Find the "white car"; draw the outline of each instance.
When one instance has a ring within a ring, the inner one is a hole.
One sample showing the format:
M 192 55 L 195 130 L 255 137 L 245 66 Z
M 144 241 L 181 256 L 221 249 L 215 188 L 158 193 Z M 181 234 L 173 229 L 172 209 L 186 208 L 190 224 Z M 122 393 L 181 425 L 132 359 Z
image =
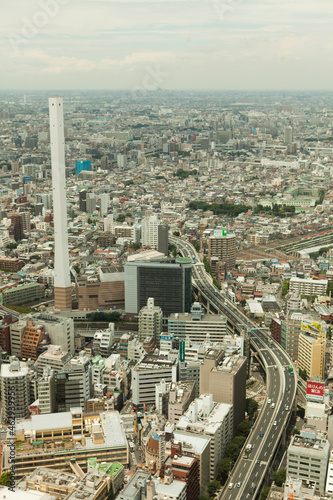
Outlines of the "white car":
M 274 421 L 273 425 L 276 426 L 277 425 L 277 421 Z

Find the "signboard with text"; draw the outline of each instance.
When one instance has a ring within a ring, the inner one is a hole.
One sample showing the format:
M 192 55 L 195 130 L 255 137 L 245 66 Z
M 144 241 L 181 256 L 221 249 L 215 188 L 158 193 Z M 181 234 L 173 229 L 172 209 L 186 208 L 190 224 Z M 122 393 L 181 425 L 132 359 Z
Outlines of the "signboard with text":
M 312 399 L 314 399 L 322 401 L 323 399 L 324 387 L 324 383 L 321 382 L 307 381 L 307 385 L 306 394 L 307 398 Z

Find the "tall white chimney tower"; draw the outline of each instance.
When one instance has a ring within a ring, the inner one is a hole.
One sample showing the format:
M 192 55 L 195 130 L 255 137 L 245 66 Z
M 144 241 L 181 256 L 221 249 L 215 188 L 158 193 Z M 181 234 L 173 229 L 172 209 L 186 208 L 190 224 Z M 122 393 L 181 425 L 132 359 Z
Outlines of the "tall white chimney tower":
M 54 291 L 55 309 L 64 310 L 72 310 L 71 287 L 68 248 L 67 219 L 66 188 L 65 171 L 64 127 L 63 112 L 63 99 L 60 97 L 49 98 L 50 134 L 52 174 L 53 205 L 54 215 L 54 251 L 55 255 L 54 272 Z

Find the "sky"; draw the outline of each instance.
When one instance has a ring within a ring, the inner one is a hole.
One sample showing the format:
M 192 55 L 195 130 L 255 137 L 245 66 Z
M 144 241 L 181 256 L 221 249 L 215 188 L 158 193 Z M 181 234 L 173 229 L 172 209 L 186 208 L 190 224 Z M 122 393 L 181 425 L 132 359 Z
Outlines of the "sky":
M 0 11 L 0 89 L 45 89 L 101 89 L 152 90 L 158 87 L 164 89 L 239 90 L 333 90 L 333 4 L 331 0 L 114 0 L 1 0 Z

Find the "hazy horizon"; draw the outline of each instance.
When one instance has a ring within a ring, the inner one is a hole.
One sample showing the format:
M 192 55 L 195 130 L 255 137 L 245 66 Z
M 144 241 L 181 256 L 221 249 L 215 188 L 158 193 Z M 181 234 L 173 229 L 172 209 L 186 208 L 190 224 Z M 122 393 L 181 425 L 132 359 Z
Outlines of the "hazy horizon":
M 329 66 L 333 43 L 331 32 L 333 5 L 329 0 L 322 0 L 319 4 L 311 0 L 282 0 L 278 3 L 274 0 L 255 0 L 246 2 L 241 0 L 108 0 L 17 0 L 15 4 L 7 3 L 1 6 L 0 33 L 0 51 L 2 66 L 1 90 L 116 90 L 154 89 L 206 91 L 233 91 L 312 92 L 333 90 L 332 70 Z

